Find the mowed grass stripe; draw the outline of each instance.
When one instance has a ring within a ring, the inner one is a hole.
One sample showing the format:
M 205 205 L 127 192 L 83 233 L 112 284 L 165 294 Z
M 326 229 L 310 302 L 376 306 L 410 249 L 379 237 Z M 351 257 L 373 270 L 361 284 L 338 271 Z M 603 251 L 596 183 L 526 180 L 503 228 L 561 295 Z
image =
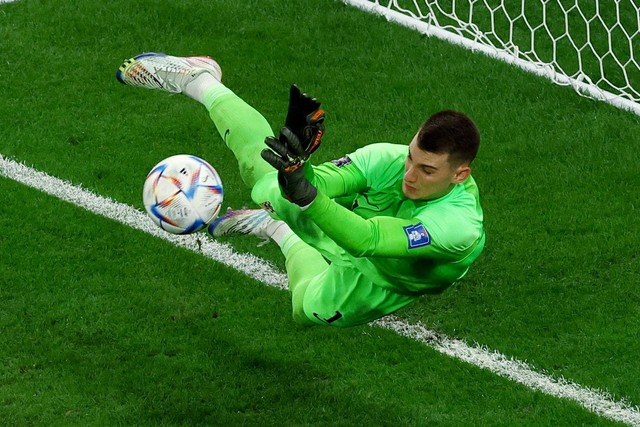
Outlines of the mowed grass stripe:
M 287 290 L 286 276 L 258 257 L 247 254 L 239 254 L 230 247 L 207 238 L 200 239 L 198 235 L 176 236 L 163 231 L 153 224 L 145 214 L 132 207 L 92 193 L 82 188 L 24 165 L 0 155 L 0 174 L 6 177 L 93 212 L 198 253 L 244 273 L 270 286 Z M 526 363 L 512 359 L 478 345 L 470 346 L 463 341 L 450 338 L 432 331 L 419 324 L 412 325 L 392 316 L 373 322 L 372 325 L 391 330 L 401 335 L 422 343 L 441 353 L 464 361 L 519 383 L 529 388 L 556 397 L 573 400 L 586 409 L 613 421 L 618 421 L 633 425 L 640 425 L 640 411 L 624 401 L 615 401 L 608 394 L 601 391 L 584 387 L 561 378 L 559 380 L 535 371 Z

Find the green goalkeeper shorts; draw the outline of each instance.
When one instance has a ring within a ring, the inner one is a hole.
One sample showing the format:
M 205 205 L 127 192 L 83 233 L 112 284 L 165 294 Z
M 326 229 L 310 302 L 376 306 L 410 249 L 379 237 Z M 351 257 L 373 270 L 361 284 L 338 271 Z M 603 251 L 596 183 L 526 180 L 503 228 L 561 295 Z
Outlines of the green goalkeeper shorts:
M 338 327 L 347 327 L 366 323 L 392 313 L 413 301 L 417 297 L 399 294 L 375 284 L 354 267 L 331 264 L 325 271 L 311 280 L 304 294 L 303 301 L 303 309 L 305 314 L 312 322 L 320 324 L 328 324 Z
M 318 257 L 325 257 L 331 264 L 319 274 L 311 279 L 302 299 L 302 307 L 297 307 L 294 300 L 294 317 L 302 311 L 315 324 L 329 324 L 340 327 L 346 327 L 366 323 L 398 310 L 417 298 L 415 296 L 403 295 L 377 285 L 356 268 L 342 249 L 313 223 L 306 218 L 299 207 L 282 197 L 277 180 L 277 172 L 264 175 L 257 183 L 252 190 L 253 201 L 272 213 L 273 218 L 284 220 L 303 241 L 318 251 Z M 312 263 L 314 259 L 304 259 L 304 263 Z

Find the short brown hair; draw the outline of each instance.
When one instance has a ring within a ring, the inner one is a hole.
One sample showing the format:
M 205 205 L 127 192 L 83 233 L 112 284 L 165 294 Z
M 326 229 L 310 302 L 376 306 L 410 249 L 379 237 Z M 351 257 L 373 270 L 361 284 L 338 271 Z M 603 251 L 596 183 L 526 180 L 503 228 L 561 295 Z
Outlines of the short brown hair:
M 449 110 L 445 110 L 434 114 L 426 120 L 419 130 L 417 141 L 418 147 L 422 150 L 439 154 L 449 153 L 449 163 L 456 166 L 465 163 L 471 163 L 475 158 L 479 149 L 480 137 L 479 132 L 474 122 L 465 114 L 461 112 Z

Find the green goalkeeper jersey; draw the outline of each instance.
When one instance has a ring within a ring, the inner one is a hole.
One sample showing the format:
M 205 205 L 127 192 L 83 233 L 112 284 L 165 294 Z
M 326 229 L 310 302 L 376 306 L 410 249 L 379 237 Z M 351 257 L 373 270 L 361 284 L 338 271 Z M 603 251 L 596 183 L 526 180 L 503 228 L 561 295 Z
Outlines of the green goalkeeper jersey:
M 324 233 L 346 252 L 342 255 L 374 283 L 403 294 L 412 295 L 440 292 L 465 275 L 473 261 L 480 255 L 485 243 L 482 212 L 477 185 L 471 176 L 440 198 L 426 201 L 412 200 L 405 197 L 402 191 L 402 180 L 409 146 L 382 143 L 369 145 L 343 158 L 316 168 L 313 183 L 319 190 L 317 198 L 305 211 L 305 215 L 320 227 Z

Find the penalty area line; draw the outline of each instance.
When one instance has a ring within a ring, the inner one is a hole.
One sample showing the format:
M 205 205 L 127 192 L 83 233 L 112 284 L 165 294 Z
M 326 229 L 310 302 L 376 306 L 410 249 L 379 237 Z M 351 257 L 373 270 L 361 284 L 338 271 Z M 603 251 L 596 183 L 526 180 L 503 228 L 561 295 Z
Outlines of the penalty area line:
M 229 245 L 219 243 L 207 237 L 200 238 L 196 235 L 177 236 L 163 231 L 152 222 L 145 213 L 130 206 L 96 194 L 70 183 L 7 158 L 0 154 L 0 175 L 41 191 L 94 213 L 103 216 L 200 254 L 243 273 L 267 285 L 284 290 L 288 288 L 286 275 L 278 271 L 268 262 L 250 254 L 239 254 Z M 421 343 L 443 354 L 466 362 L 521 384 L 531 389 L 556 397 L 574 401 L 586 409 L 608 419 L 640 427 L 640 409 L 624 401 L 616 401 L 606 392 L 582 386 L 562 378 L 558 379 L 535 370 L 529 365 L 478 345 L 470 345 L 464 341 L 447 337 L 430 330 L 421 324 L 410 324 L 393 316 L 388 316 L 370 323 Z

